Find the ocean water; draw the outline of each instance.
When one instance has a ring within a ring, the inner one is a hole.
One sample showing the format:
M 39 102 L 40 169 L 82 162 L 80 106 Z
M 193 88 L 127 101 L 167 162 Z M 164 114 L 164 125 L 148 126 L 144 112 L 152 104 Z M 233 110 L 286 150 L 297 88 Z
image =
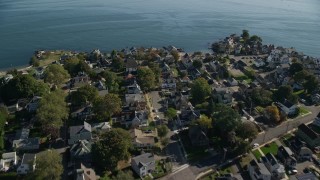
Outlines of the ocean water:
M 187 51 L 207 50 L 209 43 L 213 42 L 233 33 L 241 33 L 242 29 L 248 29 L 250 33 L 260 35 L 265 42 L 288 47 L 294 47 L 299 51 L 309 55 L 320 57 L 320 0 L 207 0 L 0 0 L 0 69 L 26 65 L 33 52 L 38 49 L 63 49 L 83 51 L 89 51 L 96 48 L 105 51 L 133 46 L 158 47 L 172 45 L 183 48 Z

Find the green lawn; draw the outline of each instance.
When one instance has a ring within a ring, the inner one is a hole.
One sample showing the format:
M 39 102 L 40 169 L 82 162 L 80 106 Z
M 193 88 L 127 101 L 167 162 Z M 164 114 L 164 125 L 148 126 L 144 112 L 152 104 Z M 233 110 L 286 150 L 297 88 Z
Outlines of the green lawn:
M 159 178 L 164 176 L 170 172 L 171 170 L 171 166 L 170 164 L 165 162 L 164 160 L 159 160 L 161 161 L 156 161 L 156 166 L 155 171 L 151 173 L 154 178 Z
M 271 142 L 273 143 L 268 144 L 261 148 L 260 148 L 261 150 L 264 154 L 271 153 L 271 154 L 276 155 L 278 150 L 278 146 L 275 142 Z
M 258 151 L 260 150 L 255 150 L 252 152 L 256 159 L 259 160 L 262 156 L 262 154 Z
M 227 167 L 227 168 L 222 169 L 216 172 L 213 172 L 201 178 L 201 180 L 213 180 L 220 176 L 220 175 L 229 174 L 227 173 L 232 173 L 231 167 Z
M 240 164 L 242 168 L 243 168 L 248 165 L 251 161 L 252 160 L 251 156 L 247 155 L 243 157 L 240 159 Z
M 298 91 L 293 92 L 294 95 L 299 95 L 305 92 L 304 91 L 303 89 Z
M 306 109 L 307 108 L 301 107 L 299 107 L 299 115 L 304 115 L 309 113 L 311 112 Z

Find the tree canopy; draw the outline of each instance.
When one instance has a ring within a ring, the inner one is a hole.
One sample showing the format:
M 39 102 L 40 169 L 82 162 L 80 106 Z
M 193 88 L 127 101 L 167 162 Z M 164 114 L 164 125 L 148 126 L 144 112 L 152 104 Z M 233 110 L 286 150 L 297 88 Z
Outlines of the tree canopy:
M 273 100 L 272 97 L 273 97 L 273 93 L 270 91 L 266 90 L 262 88 L 255 88 L 252 92 L 251 98 L 253 102 L 257 105 L 261 106 L 265 106 L 271 104 Z
M 36 167 L 34 173 L 30 176 L 32 176 L 32 179 L 39 180 L 48 179 L 53 180 L 57 180 L 61 179 L 61 176 L 63 172 L 62 159 L 62 158 L 58 152 L 54 150 L 47 150 L 37 154 L 36 159 Z
M 314 90 L 318 89 L 319 85 L 319 82 L 317 78 L 313 75 L 310 75 L 306 77 L 306 80 L 303 85 L 305 89 L 306 89 L 308 93 L 312 93 Z
M 104 71 L 100 74 L 104 79 L 105 77 L 106 82 L 106 86 L 107 86 L 109 92 L 114 93 L 118 92 L 119 91 L 121 79 L 118 77 L 116 73 L 109 71 L 106 70 Z
M 167 134 L 169 132 L 169 128 L 165 125 L 161 125 L 157 127 L 158 136 L 161 138 L 164 138 Z
M 94 100 L 93 105 L 93 110 L 95 113 L 97 118 L 101 120 L 103 120 L 110 119 L 112 115 L 121 111 L 121 99 L 117 96 L 119 95 L 108 93 L 110 94 L 107 94 L 103 97 L 98 97 Z
M 201 115 L 199 119 L 197 120 L 197 124 L 199 124 L 199 126 L 203 129 L 207 129 L 212 128 L 212 119 L 205 115 Z
M 297 103 L 298 99 L 296 95 L 293 94 L 293 91 L 291 86 L 280 86 L 278 90 L 276 91 L 275 91 L 274 95 L 274 99 L 275 101 L 284 102 L 285 100 L 286 99 L 293 103 Z
M 130 134 L 126 131 L 122 129 L 118 128 L 114 128 L 109 131 L 104 133 L 101 137 L 100 140 L 95 143 L 92 148 L 93 159 L 97 164 L 99 168 L 104 171 L 105 170 L 113 171 L 117 169 L 117 165 L 119 161 L 123 160 L 127 160 L 130 156 L 129 149 L 132 147 Z
M 197 69 L 203 68 L 202 67 L 202 62 L 199 60 L 194 60 L 193 62 L 193 66 Z
M 168 108 L 166 112 L 165 111 L 165 116 L 170 120 L 174 119 L 177 115 L 177 110 L 173 108 Z
M 111 180 L 134 180 L 134 177 L 132 171 L 118 171 L 117 175 L 116 176 L 112 176 Z
M 269 106 L 265 108 L 265 112 L 267 117 L 269 117 L 269 118 L 272 122 L 273 123 L 279 123 L 281 119 L 280 113 L 278 108 L 275 106 Z
M 300 63 L 295 62 L 294 64 L 293 62 L 290 66 L 289 71 L 291 75 L 293 75 L 298 72 L 303 70 L 303 65 Z
M 29 75 L 15 75 L 14 78 L 7 83 L 3 83 L 0 88 L 1 96 L 3 100 L 7 102 L 12 99 L 26 98 L 36 96 L 42 96 L 47 93 L 49 92 L 49 86 L 46 84 L 40 81 L 38 81 L 31 76 Z
M 233 131 L 237 128 L 241 121 L 240 119 L 240 115 L 235 110 L 228 106 L 221 104 L 217 104 L 214 108 L 214 110 L 212 114 L 212 118 L 214 119 L 213 124 L 215 126 L 220 130 L 220 133 L 224 133 Z
M 114 71 L 118 72 L 122 70 L 124 67 L 124 61 L 123 59 L 119 57 L 114 57 L 116 58 L 113 58 L 111 65 L 114 70 Z
M 207 81 L 203 78 L 197 78 L 193 83 L 191 89 L 191 94 L 193 102 L 195 102 L 197 104 L 204 102 L 207 96 L 209 96 L 211 92 L 211 88 Z
M 241 123 L 237 129 L 237 133 L 241 138 L 245 139 L 250 138 L 248 139 L 252 139 L 256 137 L 258 133 L 258 130 L 255 124 L 249 121 L 248 121 Z
M 155 87 L 155 75 L 153 71 L 148 67 L 139 67 L 137 73 L 137 79 L 139 84 L 144 91 L 148 91 Z
M 93 103 L 94 101 L 98 96 L 98 90 L 94 87 L 90 85 L 86 85 L 82 87 L 81 87 L 76 91 L 75 91 L 70 94 L 70 98 L 72 105 L 77 106 L 82 106 L 88 103 Z
M 69 78 L 70 78 L 70 76 L 68 72 L 60 65 L 56 64 L 50 64 L 45 70 L 44 74 L 44 78 L 45 82 L 46 82 L 57 85 L 61 84 Z
M 39 104 L 39 106 L 36 112 L 36 118 L 40 123 L 42 125 L 42 129 L 45 134 L 50 135 L 53 137 L 59 137 L 59 130 L 60 128 L 63 124 L 63 120 L 64 120 L 68 118 L 68 109 L 67 104 L 65 101 L 65 95 L 63 91 L 60 90 L 56 90 L 47 95 L 43 96 Z

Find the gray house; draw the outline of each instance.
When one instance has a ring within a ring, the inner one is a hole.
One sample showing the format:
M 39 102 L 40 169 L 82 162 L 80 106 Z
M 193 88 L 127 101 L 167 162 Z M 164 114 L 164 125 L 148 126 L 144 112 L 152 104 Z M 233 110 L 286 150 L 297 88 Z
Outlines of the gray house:
M 282 161 L 285 165 L 291 168 L 295 168 L 297 163 L 297 161 L 295 157 L 294 158 L 293 153 L 289 147 L 280 146 L 278 149 L 277 155 Z
M 142 154 L 131 159 L 131 166 L 136 173 L 141 177 L 143 177 L 152 172 L 155 170 L 155 160 L 153 154 L 149 153 L 144 153 L 146 154 Z
M 86 140 L 79 140 L 79 141 L 72 145 L 70 149 L 70 154 L 72 159 L 76 160 L 80 160 L 89 161 L 91 160 L 91 151 L 92 143 Z
M 76 126 L 71 126 L 69 129 L 69 134 L 70 136 L 68 140 L 68 144 L 71 145 L 79 141 L 80 140 L 86 140 L 90 141 L 92 138 L 92 130 L 91 125 L 86 122 L 84 122 L 84 125 Z

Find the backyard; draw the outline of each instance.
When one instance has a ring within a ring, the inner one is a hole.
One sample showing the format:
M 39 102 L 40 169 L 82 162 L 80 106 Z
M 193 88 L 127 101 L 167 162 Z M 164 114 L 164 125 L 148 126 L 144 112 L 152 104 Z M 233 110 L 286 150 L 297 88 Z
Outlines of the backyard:
M 265 154 L 270 153 L 274 155 L 276 155 L 278 150 L 278 146 L 275 142 L 271 142 L 273 143 L 266 144 L 264 147 L 260 148 L 263 153 Z
M 171 170 L 171 164 L 167 162 L 164 161 L 166 160 L 158 160 L 160 161 L 156 161 L 156 166 L 155 171 L 151 173 L 154 178 L 159 178 L 164 176 L 170 172 Z

